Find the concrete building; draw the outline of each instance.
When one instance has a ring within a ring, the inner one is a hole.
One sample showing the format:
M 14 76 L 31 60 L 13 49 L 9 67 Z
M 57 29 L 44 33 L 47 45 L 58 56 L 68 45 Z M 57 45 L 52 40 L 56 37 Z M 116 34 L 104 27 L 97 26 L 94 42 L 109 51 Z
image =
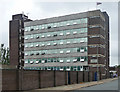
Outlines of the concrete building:
M 107 75 L 109 70 L 109 21 L 109 17 L 107 13 L 106 12 L 102 12 L 99 10 L 93 10 L 95 11 L 91 11 L 80 13 L 62 16 L 50 18 L 38 20 L 31 20 L 27 18 L 29 17 L 22 14 L 14 15 L 13 14 L 13 18 L 10 22 L 10 64 L 12 65 L 16 65 L 19 67 L 24 65 L 24 68 L 27 69 L 47 70 L 76 71 L 101 71 L 103 75 Z

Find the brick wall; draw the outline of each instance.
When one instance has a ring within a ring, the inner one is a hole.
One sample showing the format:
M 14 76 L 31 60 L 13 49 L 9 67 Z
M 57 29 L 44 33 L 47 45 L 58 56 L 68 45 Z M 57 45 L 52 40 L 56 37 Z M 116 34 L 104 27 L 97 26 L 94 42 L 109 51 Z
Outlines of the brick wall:
M 55 71 L 55 86 L 65 85 L 66 83 L 66 75 L 64 71 Z
M 58 86 L 62 85 L 71 84 L 75 84 L 83 82 L 93 81 L 94 79 L 94 71 L 90 72 L 86 71 L 82 72 L 83 71 L 68 71 L 70 72 L 66 71 L 47 71 L 31 70 L 17 70 L 14 69 L 10 70 L 3 70 L 2 73 L 2 90 L 29 90 L 43 88 Z

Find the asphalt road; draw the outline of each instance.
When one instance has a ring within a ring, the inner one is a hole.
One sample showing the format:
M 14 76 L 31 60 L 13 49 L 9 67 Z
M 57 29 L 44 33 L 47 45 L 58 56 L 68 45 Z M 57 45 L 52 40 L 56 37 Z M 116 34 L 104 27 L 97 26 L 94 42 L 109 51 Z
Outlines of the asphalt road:
M 79 90 L 84 90 L 82 91 L 85 92 L 85 90 L 118 90 L 118 80 L 114 80 L 114 81 L 107 82 L 103 84 L 93 86 L 84 88 L 78 89 L 74 91 L 71 92 L 80 92 L 78 91 L 83 92 L 81 91 Z

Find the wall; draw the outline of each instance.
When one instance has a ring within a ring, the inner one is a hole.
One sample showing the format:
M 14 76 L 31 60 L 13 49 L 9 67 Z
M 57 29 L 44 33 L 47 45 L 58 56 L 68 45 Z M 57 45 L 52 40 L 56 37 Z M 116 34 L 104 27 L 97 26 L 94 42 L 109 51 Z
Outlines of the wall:
M 83 82 L 93 81 L 94 79 L 94 74 L 93 72 L 83 71 L 85 72 L 79 71 L 46 71 L 42 70 L 44 71 L 36 70 L 19 70 L 13 69 L 9 70 L 5 69 L 7 70 L 4 69 L 2 72 L 2 90 L 29 90 L 41 88 L 53 87 L 63 85 L 71 84 L 75 84 Z

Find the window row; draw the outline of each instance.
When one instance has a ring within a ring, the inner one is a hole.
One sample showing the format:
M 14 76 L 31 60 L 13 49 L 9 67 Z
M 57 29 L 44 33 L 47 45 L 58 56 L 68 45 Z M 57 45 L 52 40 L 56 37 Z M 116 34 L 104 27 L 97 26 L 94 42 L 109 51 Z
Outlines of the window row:
M 64 62 L 68 63 L 72 62 L 70 63 L 74 62 L 73 63 L 79 62 L 83 62 L 88 61 L 88 57 L 87 56 L 83 56 L 81 57 L 74 57 L 60 58 L 49 58 L 45 59 L 47 58 L 41 59 L 27 59 L 25 60 L 25 64 L 36 64 L 43 63 L 41 64 L 54 62 L 66 63 Z
M 47 46 L 52 46 L 61 45 L 65 44 L 63 45 L 67 44 L 71 44 L 72 42 L 72 44 L 79 43 L 87 42 L 87 37 L 83 38 L 80 38 L 72 39 L 58 40 L 53 41 L 39 42 L 29 43 L 25 43 L 25 48 L 30 47 L 40 47 L 38 46 L 42 47 Z
M 81 18 L 83 19 L 78 19 L 74 20 L 64 21 L 55 23 L 43 24 L 34 26 L 26 27 L 25 26 L 25 31 L 31 31 L 36 30 L 47 29 L 59 27 L 64 26 L 74 25 L 78 24 L 82 24 L 87 23 L 87 20 L 89 19 L 85 18 Z
M 56 54 L 60 53 L 61 54 L 66 53 L 67 54 L 75 52 L 81 52 L 82 53 L 87 52 L 87 47 L 82 47 L 78 48 L 72 48 L 60 49 L 46 50 L 32 51 L 25 51 L 25 56 L 26 56 L 30 55 L 28 56 L 39 55 L 52 54 Z
M 56 66 L 52 67 L 48 66 L 49 67 L 27 67 L 23 68 L 26 69 L 39 70 L 53 70 L 66 71 L 83 71 L 83 66 L 60 66 L 56 67 L 58 66 L 54 67 Z
M 69 35 L 73 35 L 81 33 L 83 33 L 87 32 L 87 28 L 80 28 L 82 29 L 77 29 L 67 30 L 54 32 L 50 32 L 37 34 L 27 35 L 24 36 L 25 40 L 32 39 L 36 39 L 48 37 L 48 38 L 51 37 L 64 36 L 62 35 L 66 36 Z

